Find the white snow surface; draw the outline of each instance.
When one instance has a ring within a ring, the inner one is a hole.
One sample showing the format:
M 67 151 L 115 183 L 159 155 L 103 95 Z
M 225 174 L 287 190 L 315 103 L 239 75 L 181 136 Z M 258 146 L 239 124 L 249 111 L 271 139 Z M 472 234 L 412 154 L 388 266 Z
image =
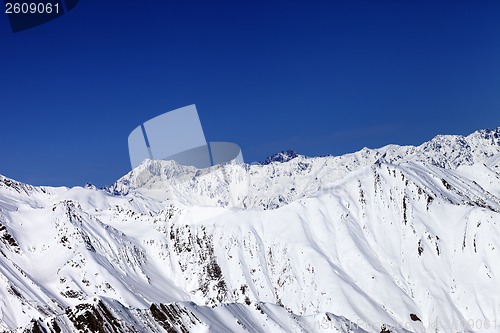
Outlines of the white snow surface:
M 178 165 L 171 161 L 148 160 L 106 189 L 35 187 L 0 176 L 0 331 L 23 331 L 35 323 L 50 332 L 53 321 L 65 332 L 79 331 L 68 310 L 78 313 L 88 305 L 103 304 L 122 324 L 122 331 L 166 332 L 151 313 L 151 304 L 163 304 L 179 313 L 176 330 L 196 332 L 382 332 L 430 332 L 499 332 L 500 327 L 500 133 L 499 129 L 478 131 L 468 136 L 439 136 L 417 147 L 392 145 L 335 157 L 296 157 L 284 163 L 253 165 L 231 163 L 201 170 Z

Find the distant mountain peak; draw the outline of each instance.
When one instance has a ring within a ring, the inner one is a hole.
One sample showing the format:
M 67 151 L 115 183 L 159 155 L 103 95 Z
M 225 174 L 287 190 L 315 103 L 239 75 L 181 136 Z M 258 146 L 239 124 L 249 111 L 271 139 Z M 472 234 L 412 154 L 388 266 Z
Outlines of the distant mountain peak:
M 293 150 L 289 150 L 285 151 L 282 151 L 278 153 L 272 155 L 266 158 L 266 160 L 260 164 L 266 165 L 270 164 L 274 162 L 283 163 L 287 162 L 299 156 L 299 154 Z

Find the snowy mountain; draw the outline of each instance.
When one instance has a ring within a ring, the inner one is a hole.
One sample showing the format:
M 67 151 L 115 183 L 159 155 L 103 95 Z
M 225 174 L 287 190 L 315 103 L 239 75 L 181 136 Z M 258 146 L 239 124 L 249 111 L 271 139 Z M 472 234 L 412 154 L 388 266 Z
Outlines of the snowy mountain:
M 106 189 L 100 190 L 92 186 L 70 188 L 34 187 L 0 176 L 0 331 L 13 332 L 408 332 L 498 332 L 500 323 L 500 162 L 500 133 L 499 129 L 478 131 L 468 136 L 439 136 L 417 147 L 392 145 L 377 149 L 365 148 L 358 152 L 341 156 L 312 158 L 287 154 L 261 165 L 224 164 L 201 170 L 178 165 L 171 161 L 146 161 Z
M 287 150 L 289 151 L 283 151 L 279 153 L 269 156 L 262 164 L 266 165 L 271 163 L 274 162 L 278 162 L 282 163 L 287 162 L 296 157 L 300 155 L 296 152 L 292 150 Z

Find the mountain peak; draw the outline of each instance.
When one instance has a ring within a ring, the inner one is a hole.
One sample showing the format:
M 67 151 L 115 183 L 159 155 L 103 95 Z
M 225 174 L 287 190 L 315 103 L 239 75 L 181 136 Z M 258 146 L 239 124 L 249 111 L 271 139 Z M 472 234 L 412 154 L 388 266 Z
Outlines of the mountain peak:
M 293 150 L 289 150 L 285 151 L 282 151 L 278 153 L 272 155 L 266 158 L 266 160 L 260 164 L 266 165 L 274 162 L 283 163 L 287 162 L 299 156 L 299 154 Z

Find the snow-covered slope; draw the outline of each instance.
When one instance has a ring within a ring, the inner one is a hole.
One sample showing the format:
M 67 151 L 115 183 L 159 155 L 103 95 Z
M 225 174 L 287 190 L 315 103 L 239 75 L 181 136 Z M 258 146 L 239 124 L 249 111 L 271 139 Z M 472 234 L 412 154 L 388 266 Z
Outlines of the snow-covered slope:
M 498 332 L 500 323 L 500 211 L 500 128 L 492 131 L 482 130 L 467 136 L 439 136 L 417 147 L 393 145 L 335 157 L 309 158 L 289 153 L 260 165 L 225 164 L 202 170 L 177 165 L 171 161 L 146 161 L 107 189 L 34 187 L 0 176 L 0 330 L 94 331 L 179 332 L 187 331 L 212 332 L 385 332 Z

